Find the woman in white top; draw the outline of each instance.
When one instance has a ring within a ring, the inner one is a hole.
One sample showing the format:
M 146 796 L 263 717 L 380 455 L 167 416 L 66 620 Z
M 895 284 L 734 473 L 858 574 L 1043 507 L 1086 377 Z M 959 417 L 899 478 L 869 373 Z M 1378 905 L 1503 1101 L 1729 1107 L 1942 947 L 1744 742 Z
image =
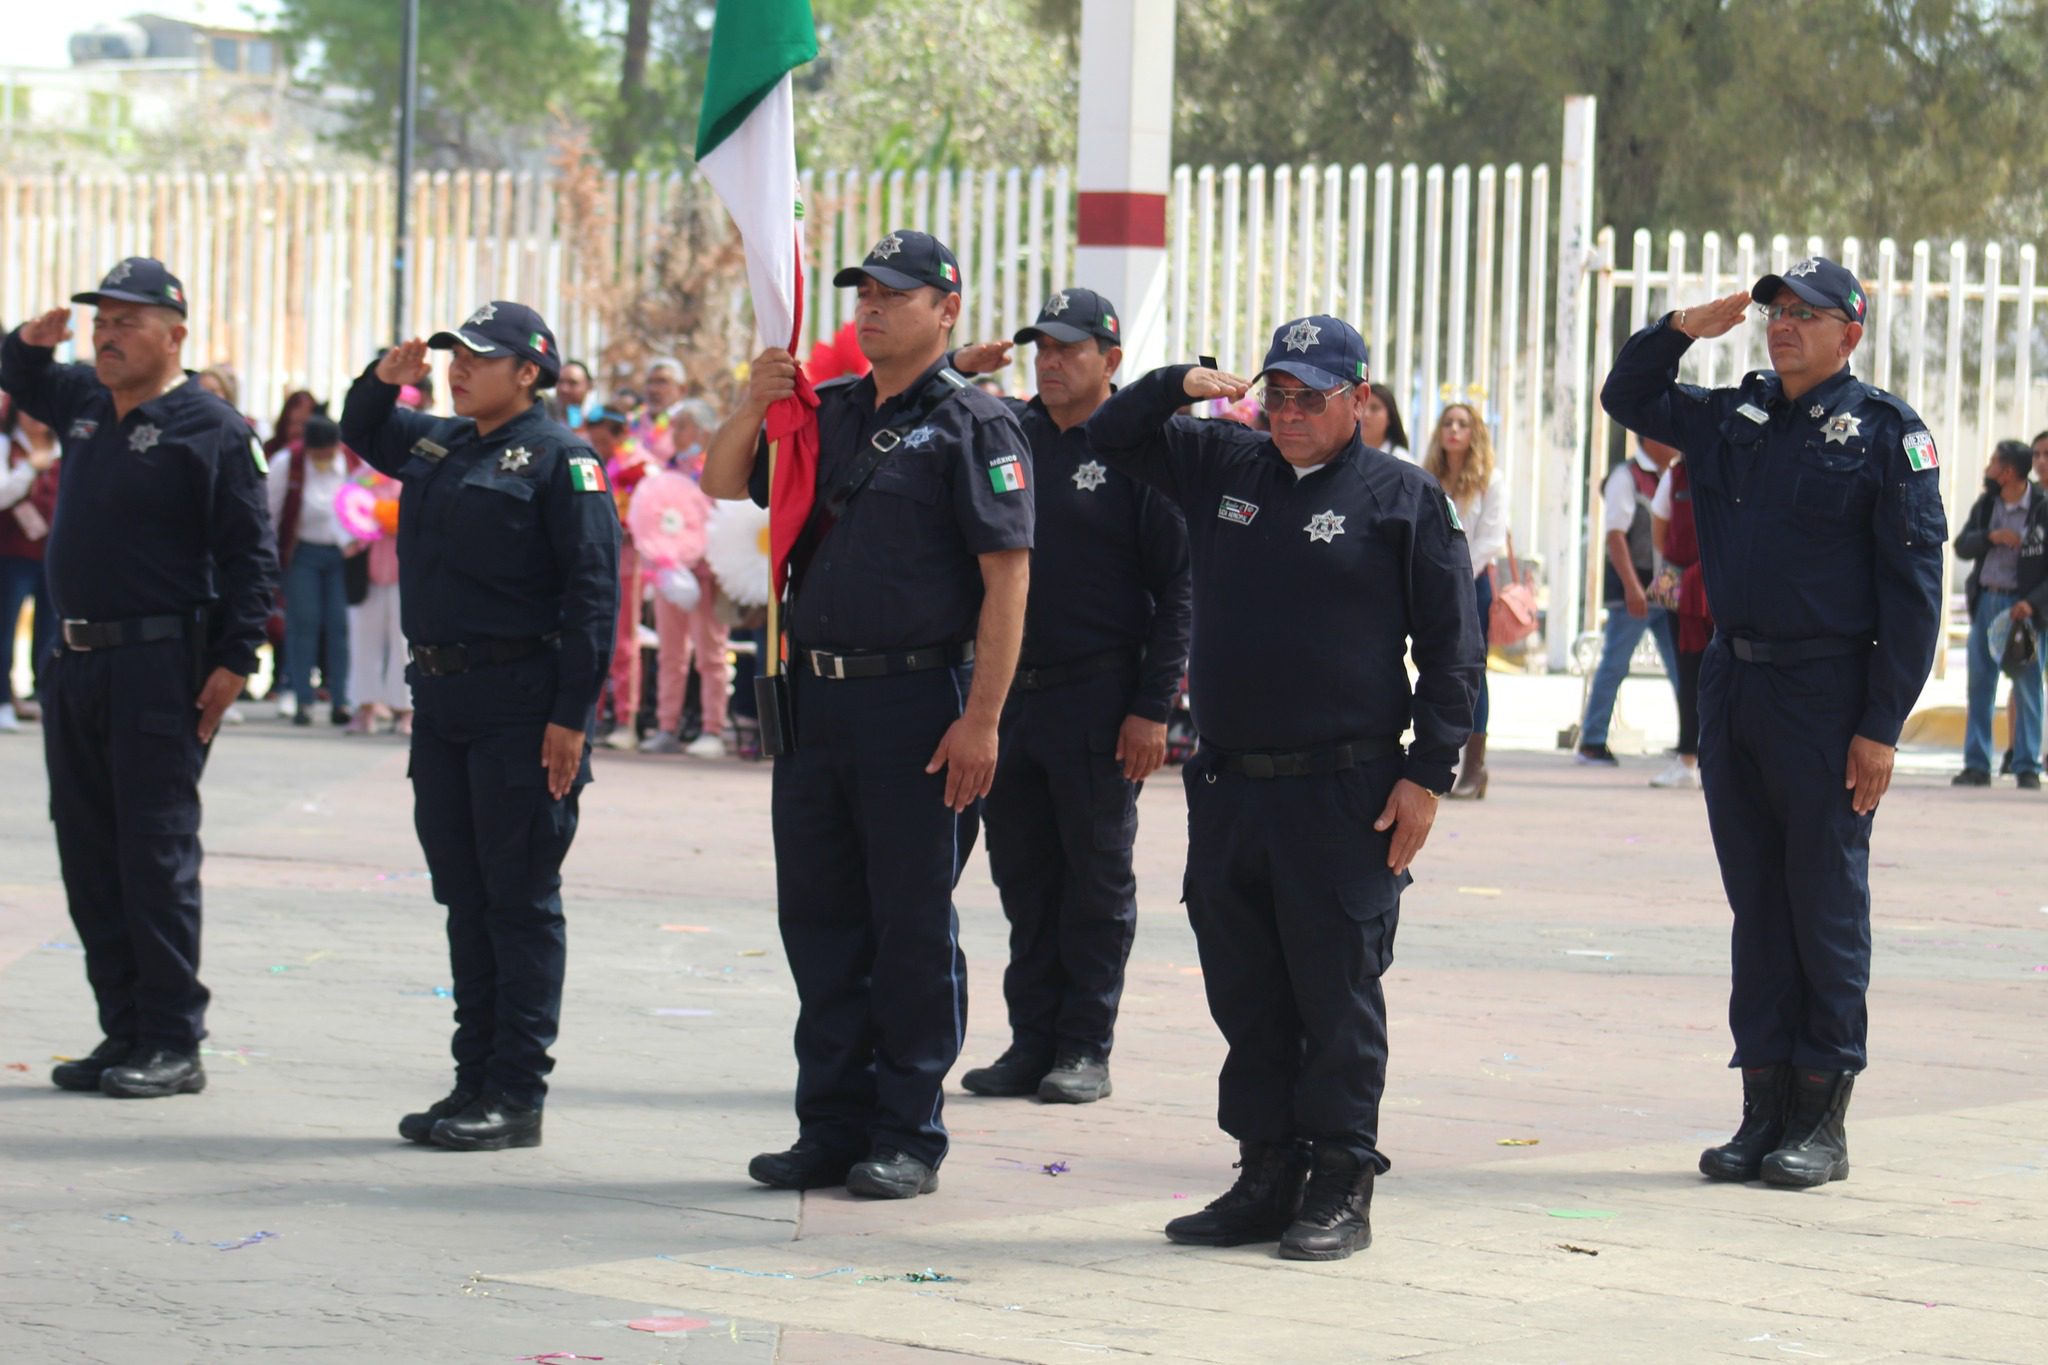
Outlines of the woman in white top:
M 285 608 L 285 671 L 294 705 L 279 708 L 301 727 L 313 724 L 315 666 L 330 694 L 333 724 L 345 726 L 349 722 L 350 648 L 343 560 L 362 550 L 340 524 L 336 503 L 349 471 L 335 422 L 317 411 L 306 421 L 301 443 L 290 448 L 289 456 L 273 464 L 267 487 L 282 567 Z
M 1490 434 L 1482 416 L 1471 405 L 1451 404 L 1441 411 L 1422 464 L 1439 482 L 1456 507 L 1466 534 L 1474 576 L 1478 619 L 1482 638 L 1486 633 L 1493 596 L 1493 566 L 1506 544 L 1506 493 L 1495 460 Z M 1484 799 L 1487 783 L 1485 756 L 1489 703 L 1487 680 L 1482 669 L 1471 737 L 1467 743 L 1457 779 L 1449 795 L 1457 799 Z
M 1366 446 L 1381 450 L 1409 463 L 1415 463 L 1409 448 L 1409 439 L 1400 415 L 1398 403 L 1391 389 L 1384 384 L 1368 384 L 1368 395 L 1360 422 L 1361 437 Z

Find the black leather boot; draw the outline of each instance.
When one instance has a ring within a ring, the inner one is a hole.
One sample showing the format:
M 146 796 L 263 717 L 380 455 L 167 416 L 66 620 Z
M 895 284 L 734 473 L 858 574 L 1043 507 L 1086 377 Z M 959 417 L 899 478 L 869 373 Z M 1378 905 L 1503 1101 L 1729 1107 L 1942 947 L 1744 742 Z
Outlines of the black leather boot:
M 1349 1150 L 1318 1143 L 1314 1155 L 1314 1163 L 1297 1218 L 1280 1237 L 1279 1257 L 1286 1259 L 1323 1261 L 1343 1259 L 1371 1245 L 1370 1207 L 1375 1171 Z
M 1041 1084 L 1050 1069 L 1050 1064 L 1045 1054 L 1014 1043 L 991 1065 L 966 1071 L 961 1078 L 961 1086 L 971 1093 L 991 1097 L 1025 1097 L 1037 1095 Z
M 1758 1180 L 1763 1159 L 1783 1141 L 1789 1104 L 1790 1067 L 1783 1063 L 1770 1066 L 1743 1068 L 1743 1107 L 1741 1124 L 1729 1142 L 1703 1151 L 1698 1162 L 1701 1173 L 1715 1180 L 1743 1182 Z
M 398 1127 L 401 1138 L 427 1146 L 432 1143 L 432 1130 L 439 1120 L 459 1114 L 475 1101 L 477 1093 L 458 1087 L 422 1112 L 409 1113 L 401 1117 Z
M 1795 1067 L 1793 1071 L 1791 1110 L 1782 1145 L 1762 1159 L 1761 1175 L 1767 1184 L 1791 1187 L 1813 1187 L 1846 1178 L 1850 1170 L 1844 1121 L 1856 1073 Z
M 197 1094 L 205 1089 L 206 1077 L 197 1055 L 157 1046 L 141 1045 L 125 1063 L 108 1066 L 101 1075 L 100 1086 L 103 1093 L 120 1098 L 156 1098 L 184 1094 Z
M 1040 1099 L 1049 1103 L 1089 1103 L 1108 1097 L 1113 1094 L 1106 1059 L 1092 1052 L 1075 1051 L 1062 1054 L 1050 1071 L 1046 1073 L 1036 1092 Z
M 867 1159 L 852 1166 L 847 1173 L 845 1184 L 849 1194 L 870 1198 L 905 1199 L 936 1191 L 939 1177 L 933 1167 L 897 1149 L 878 1147 L 871 1152 Z
M 1239 1177 L 1230 1189 L 1201 1211 L 1169 1221 L 1164 1230 L 1170 1241 L 1186 1245 L 1231 1246 L 1275 1240 L 1290 1227 L 1301 1210 L 1304 1185 L 1311 1159 L 1306 1144 L 1240 1142 Z
M 500 1095 L 486 1093 L 478 1097 L 458 1113 L 439 1119 L 430 1130 L 430 1140 L 436 1145 L 453 1150 L 470 1151 L 489 1151 L 540 1146 L 542 1141 L 542 1109 L 518 1104 Z
M 102 1077 L 109 1068 L 126 1063 L 137 1049 L 135 1039 L 106 1038 L 86 1057 L 60 1063 L 51 1070 L 51 1081 L 59 1088 L 74 1091 L 100 1092 Z
M 843 1185 L 856 1158 L 827 1148 L 811 1139 L 801 1138 L 787 1151 L 760 1154 L 753 1158 L 748 1169 L 751 1178 L 770 1188 L 801 1191 Z

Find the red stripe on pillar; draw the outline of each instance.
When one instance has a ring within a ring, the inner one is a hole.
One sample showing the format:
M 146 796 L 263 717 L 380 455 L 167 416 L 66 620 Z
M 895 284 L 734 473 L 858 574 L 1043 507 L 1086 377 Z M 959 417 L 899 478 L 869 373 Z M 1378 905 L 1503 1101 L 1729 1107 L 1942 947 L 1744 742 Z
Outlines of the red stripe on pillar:
M 1078 244 L 1082 246 L 1163 248 L 1166 244 L 1167 195 L 1126 192 L 1082 191 L 1078 196 Z

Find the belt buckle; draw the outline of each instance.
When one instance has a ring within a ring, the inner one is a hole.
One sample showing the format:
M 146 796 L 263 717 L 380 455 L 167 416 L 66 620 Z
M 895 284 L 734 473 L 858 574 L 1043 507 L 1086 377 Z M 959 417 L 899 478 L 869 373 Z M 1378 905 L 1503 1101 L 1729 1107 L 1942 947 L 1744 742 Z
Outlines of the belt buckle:
M 877 451 L 885 454 L 896 448 L 903 441 L 901 436 L 894 428 L 886 428 L 871 437 L 871 444 Z
M 94 647 L 89 644 L 82 644 L 72 643 L 71 632 L 74 627 L 82 629 L 91 624 L 83 619 L 66 619 L 60 624 L 66 648 L 78 652 L 92 652 Z
M 831 680 L 845 680 L 845 661 L 844 656 L 829 654 L 821 650 L 811 650 L 810 659 L 813 672 L 821 678 Z M 825 664 L 829 661 L 829 669 Z
M 1260 753 L 1243 754 L 1240 760 L 1240 765 L 1243 772 L 1248 777 L 1269 779 L 1276 776 L 1276 767 L 1273 755 Z

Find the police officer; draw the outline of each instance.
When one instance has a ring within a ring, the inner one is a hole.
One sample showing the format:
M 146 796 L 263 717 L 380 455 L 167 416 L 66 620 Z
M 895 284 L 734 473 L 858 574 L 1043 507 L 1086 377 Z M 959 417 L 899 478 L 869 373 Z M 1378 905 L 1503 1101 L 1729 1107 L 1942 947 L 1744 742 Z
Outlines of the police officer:
M 253 670 L 278 572 L 260 459 L 246 421 L 181 368 L 187 301 L 182 284 L 157 260 L 129 257 L 72 302 L 94 305 L 92 366 L 54 364 L 52 348 L 70 337 L 68 309 L 54 309 L 15 331 L 0 348 L 0 389 L 63 437 L 66 464 L 45 562 L 63 642 L 46 674 L 45 741 L 52 813 L 69 907 L 79 935 L 105 1038 L 86 1058 L 57 1065 L 51 1079 L 61 1088 L 140 1098 L 200 1092 L 206 1080 L 198 1055 L 209 993 L 198 979 L 201 920 L 200 779 L 216 728 Z
M 590 780 L 587 738 L 611 651 L 618 601 L 619 523 L 602 464 L 580 438 L 548 419 L 537 396 L 558 377 L 561 362 L 553 334 L 535 310 L 515 302 L 493 300 L 456 328 L 391 348 L 358 379 L 347 396 L 340 427 L 349 446 L 379 470 L 402 481 L 398 538 L 403 633 L 411 643 L 415 711 L 410 764 L 417 827 L 438 902 L 446 906 L 455 1007 L 454 1088 L 445 1098 L 399 1122 L 402 1137 L 462 1151 L 537 1146 L 562 994 L 566 944 L 560 870 L 576 831 L 580 789 Z M 398 407 L 399 388 L 427 377 L 429 348 L 453 351 L 448 377 L 457 418 L 437 418 Z
M 1012 1044 L 992 1065 L 967 1071 L 961 1084 L 973 1093 L 1085 1104 L 1112 1093 L 1107 1061 L 1137 915 L 1132 856 L 1140 784 L 1164 762 L 1167 719 L 1186 665 L 1191 589 L 1185 522 L 1165 496 L 1093 457 L 1083 424 L 1109 396 L 1122 353 L 1119 319 L 1111 301 L 1090 289 L 1057 291 L 1013 343 L 1033 343 L 1038 395 L 1027 404 L 1008 399 L 1032 449 L 1037 521 L 1021 668 L 1005 709 L 996 782 L 984 805 L 991 871 L 1011 927 L 1011 957 L 1004 979 Z M 963 370 L 1002 362 L 1010 343 L 997 343 L 987 361 L 955 357 Z
M 899 229 L 877 242 L 861 265 L 839 272 L 834 285 L 857 288 L 857 337 L 872 374 L 820 392 L 817 507 L 795 554 L 789 624 L 795 748 L 776 757 L 772 800 L 780 927 L 801 1003 L 796 1031 L 798 1140 L 789 1150 L 757 1156 L 749 1174 L 773 1188 L 806 1189 L 841 1184 L 856 1195 L 902 1199 L 935 1190 L 948 1139 L 941 1117 L 942 1083 L 960 1051 L 967 996 L 952 891 L 977 833 L 976 809 L 996 770 L 999 720 L 1019 658 L 1033 521 L 1030 455 L 1014 417 L 942 363 L 961 308 L 958 264 L 947 246 L 924 233 Z M 701 484 L 711 497 L 769 499 L 759 437 L 769 404 L 795 391 L 795 364 L 786 351 L 769 349 L 754 361 L 745 402 L 711 442 Z
M 1848 1174 L 1844 1119 L 1855 1075 L 1865 1066 L 1870 936 L 1868 857 L 1874 810 L 1889 786 L 1897 739 L 1931 667 L 1941 619 L 1944 522 L 1935 445 L 1924 423 L 1905 401 L 1854 378 L 1848 360 L 1863 335 L 1867 299 L 1850 270 L 1812 256 L 1738 294 L 1667 315 L 1626 342 L 1601 393 L 1604 408 L 1629 429 L 1684 451 L 1691 478 L 1703 573 L 1718 628 L 1701 667 L 1700 764 L 1714 843 L 1734 918 L 1729 1016 L 1744 1090 L 1743 1119 L 1731 1142 L 1704 1151 L 1699 1168 L 1710 1178 L 1815 1187 Z M 1738 387 L 1710 390 L 1677 383 L 1677 367 L 1693 341 L 1727 334 L 1753 303 L 1763 309 L 1772 370 L 1749 373 Z
M 1220 1247 L 1275 1239 L 1288 1259 L 1337 1260 L 1369 1245 L 1372 1181 L 1389 1166 L 1376 1141 L 1388 1048 L 1381 977 L 1391 961 L 1400 898 L 1470 727 L 1483 655 L 1465 539 L 1449 500 L 1427 472 L 1363 445 L 1357 425 L 1369 396 L 1366 346 L 1343 320 L 1318 314 L 1277 329 L 1260 375 L 1271 432 L 1174 415 L 1188 401 L 1244 396 L 1246 380 L 1184 364 L 1155 371 L 1113 396 L 1089 422 L 1086 436 L 1099 458 L 1159 488 L 1186 513 L 1194 572 L 1194 636 L 1189 685 L 1201 747 L 1185 768 L 1190 844 L 1185 890 L 1212 1013 L 1230 1047 L 1219 1081 L 1219 1124 L 1241 1144 L 1240 1178 L 1220 1199 L 1165 1228 L 1172 1241 Z M 1411 686 L 1405 662 L 1411 651 L 1419 675 Z

